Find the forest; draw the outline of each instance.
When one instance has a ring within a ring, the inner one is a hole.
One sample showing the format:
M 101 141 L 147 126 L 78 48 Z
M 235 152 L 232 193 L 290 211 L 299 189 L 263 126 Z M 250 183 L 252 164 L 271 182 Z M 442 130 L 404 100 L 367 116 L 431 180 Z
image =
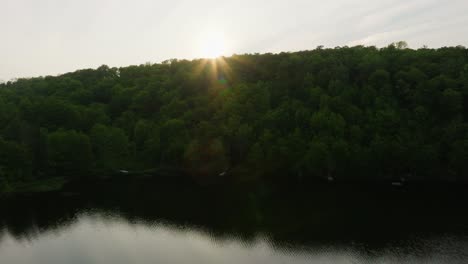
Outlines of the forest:
M 431 181 L 468 182 L 468 49 L 462 46 L 451 47 L 410 49 L 403 41 L 381 48 L 364 46 L 325 48 L 321 46 L 309 51 L 236 55 L 214 59 L 170 60 L 160 63 L 114 68 L 103 65 L 96 69 L 83 69 L 57 76 L 15 79 L 0 84 L 0 192 L 11 192 L 17 183 L 44 181 L 57 177 L 77 181 L 111 175 L 119 171 L 140 171 L 160 169 L 176 169 L 187 177 L 203 180 L 222 176 L 243 184 L 263 182 L 301 184 L 331 179 L 338 181 L 383 181 L 403 177 L 408 181 Z

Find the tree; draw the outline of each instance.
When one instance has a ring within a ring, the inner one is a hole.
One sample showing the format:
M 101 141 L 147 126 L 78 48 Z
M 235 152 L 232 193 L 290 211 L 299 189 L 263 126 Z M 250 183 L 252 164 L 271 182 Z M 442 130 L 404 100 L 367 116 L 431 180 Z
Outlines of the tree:
M 185 151 L 184 156 L 185 166 L 188 172 L 193 176 L 197 178 L 204 178 L 217 176 L 224 172 L 228 169 L 228 161 L 226 155 L 225 149 L 222 142 L 219 138 L 216 138 L 211 140 L 199 140 L 195 139 L 191 141 Z
M 91 170 L 93 158 L 92 153 L 92 149 L 89 137 L 84 134 L 71 130 L 65 130 L 61 129 L 51 133 L 48 136 L 48 158 L 51 171 L 54 175 L 77 177 L 88 177 Z
M 41 179 L 57 175 L 81 176 L 108 172 L 117 168 L 127 167 L 137 170 L 156 168 L 184 168 L 192 175 L 202 178 L 228 168 L 233 180 L 253 182 L 295 183 L 313 179 L 332 177 L 349 180 L 379 180 L 403 176 L 413 179 L 430 180 L 460 180 L 466 178 L 465 146 L 468 123 L 468 64 L 467 49 L 462 46 L 412 50 L 405 42 L 397 42 L 383 48 L 359 46 L 354 47 L 320 48 L 313 50 L 288 53 L 235 55 L 216 62 L 207 60 L 171 60 L 161 63 L 115 68 L 103 65 L 97 69 L 85 69 L 57 76 L 20 79 L 0 84 L 0 135 L 3 149 L 15 154 L 0 153 L 3 158 L 3 170 L 17 180 Z
M 4 188 L 7 188 L 8 182 L 19 181 L 23 181 L 30 177 L 31 170 L 30 154 L 25 147 L 14 142 L 7 141 L 0 137 L 0 180 L 3 182 Z
M 97 167 L 105 170 L 122 168 L 126 163 L 129 158 L 129 142 L 127 136 L 123 130 L 118 128 L 110 127 L 100 124 L 96 124 L 91 130 L 90 135 L 91 141 L 93 148 L 94 155 Z

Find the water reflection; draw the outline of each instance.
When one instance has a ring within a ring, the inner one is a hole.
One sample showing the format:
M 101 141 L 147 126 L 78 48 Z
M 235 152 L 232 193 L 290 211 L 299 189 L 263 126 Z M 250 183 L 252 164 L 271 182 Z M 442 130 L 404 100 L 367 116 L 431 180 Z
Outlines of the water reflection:
M 129 186 L 118 190 L 119 195 L 92 193 L 75 196 L 57 194 L 11 200 L 0 204 L 0 263 L 239 263 L 466 263 L 468 259 L 467 217 L 464 209 L 464 197 L 457 194 L 427 192 L 395 193 L 344 192 L 340 190 L 333 195 L 326 196 L 330 191 L 273 196 L 267 199 L 247 193 L 240 195 L 222 190 L 213 192 L 188 190 L 175 194 L 168 190 L 157 193 L 143 191 L 127 192 Z

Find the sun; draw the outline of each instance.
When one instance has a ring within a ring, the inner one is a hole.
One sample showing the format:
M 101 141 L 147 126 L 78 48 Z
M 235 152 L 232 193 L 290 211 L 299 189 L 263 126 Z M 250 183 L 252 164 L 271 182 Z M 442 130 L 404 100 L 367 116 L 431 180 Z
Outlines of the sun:
M 227 55 L 228 49 L 226 38 L 223 33 L 218 31 L 219 32 L 209 32 L 201 35 L 199 42 L 199 55 L 203 58 L 209 58 L 213 59 L 225 55 Z

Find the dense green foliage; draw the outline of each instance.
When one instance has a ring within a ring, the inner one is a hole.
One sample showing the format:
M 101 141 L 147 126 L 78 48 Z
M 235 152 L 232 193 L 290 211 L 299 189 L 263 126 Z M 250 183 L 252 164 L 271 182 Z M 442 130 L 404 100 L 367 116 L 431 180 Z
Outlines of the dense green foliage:
M 173 60 L 161 63 L 117 68 L 102 66 L 95 70 L 81 70 L 55 77 L 20 79 L 0 85 L 0 188 L 8 188 L 8 182 L 57 176 L 78 177 L 97 175 L 118 169 L 139 170 L 154 168 L 180 168 L 193 177 L 199 178 L 215 176 L 228 169 L 228 176 L 239 181 L 263 180 L 296 182 L 333 177 L 338 180 L 377 180 L 403 176 L 411 180 L 468 180 L 468 50 L 463 47 L 412 50 L 399 43 L 383 48 L 359 46 L 276 54 L 236 55 L 215 60 Z

